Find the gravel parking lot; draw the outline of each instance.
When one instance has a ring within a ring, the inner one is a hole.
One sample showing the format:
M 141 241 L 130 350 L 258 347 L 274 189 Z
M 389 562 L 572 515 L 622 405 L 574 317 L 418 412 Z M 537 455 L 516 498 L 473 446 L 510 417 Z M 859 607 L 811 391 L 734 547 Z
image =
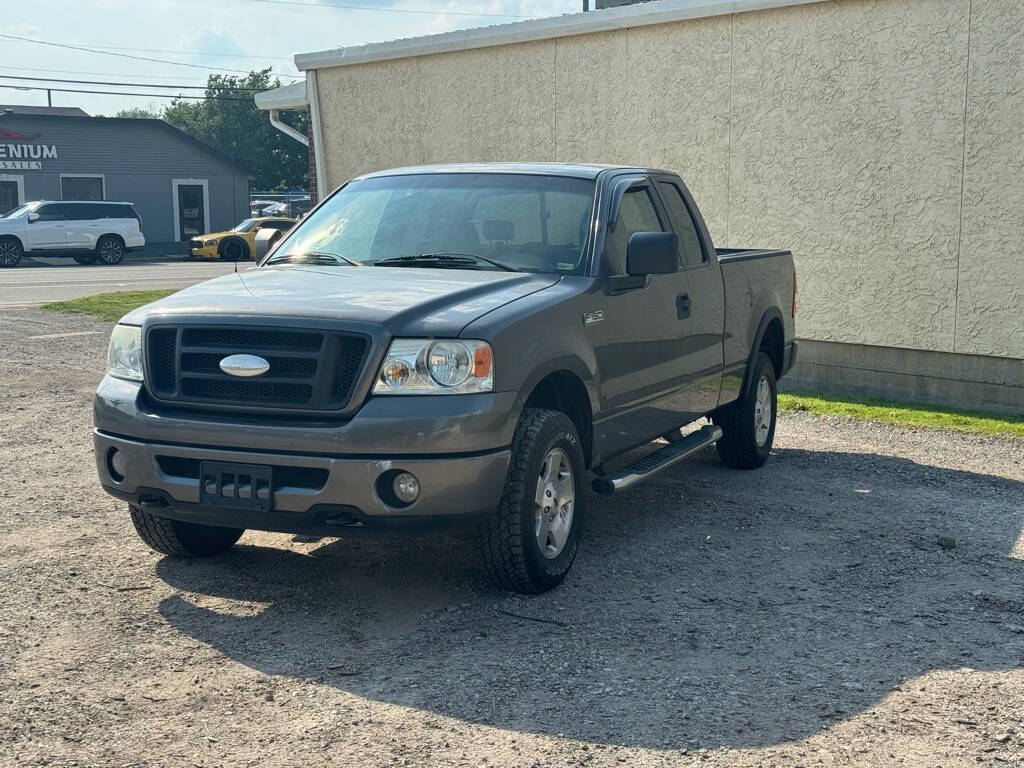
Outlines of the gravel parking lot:
M 75 317 L 20 310 L 0 313 L 0 504 L 0 764 L 90 766 L 393 766 L 813 766 L 817 765 L 996 766 L 1024 763 L 1024 441 L 912 430 L 799 414 L 783 419 L 769 465 L 756 473 L 727 470 L 710 450 L 621 499 L 589 498 L 589 529 L 575 568 L 561 589 L 534 599 L 498 593 L 485 584 L 470 540 L 307 540 L 250 532 L 229 555 L 203 563 L 162 560 L 136 539 L 123 505 L 101 493 L 95 478 L 90 435 L 90 395 L 102 372 L 109 325 Z

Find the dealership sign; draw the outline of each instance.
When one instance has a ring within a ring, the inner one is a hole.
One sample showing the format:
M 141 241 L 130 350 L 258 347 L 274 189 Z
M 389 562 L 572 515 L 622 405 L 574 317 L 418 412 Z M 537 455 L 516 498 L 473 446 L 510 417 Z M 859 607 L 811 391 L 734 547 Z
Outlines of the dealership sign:
M 0 170 L 41 170 L 43 166 L 41 161 L 45 159 L 58 159 L 57 146 L 35 142 L 42 135 L 38 133 L 30 135 L 0 127 Z

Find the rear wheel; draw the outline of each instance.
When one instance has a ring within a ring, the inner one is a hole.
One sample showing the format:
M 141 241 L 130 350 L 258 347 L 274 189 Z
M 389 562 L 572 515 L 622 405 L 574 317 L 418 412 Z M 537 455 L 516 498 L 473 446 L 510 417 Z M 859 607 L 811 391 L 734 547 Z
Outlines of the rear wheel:
M 717 449 L 721 460 L 728 466 L 747 469 L 757 468 L 764 464 L 770 454 L 775 434 L 777 413 L 777 395 L 775 369 L 770 358 L 762 352 L 756 360 L 750 384 L 743 396 L 724 411 L 714 417 L 714 422 L 723 429 L 723 437 L 717 442 Z
M 96 248 L 96 258 L 101 264 L 108 265 L 115 265 L 120 263 L 124 259 L 125 247 L 123 242 L 119 237 L 112 235 L 105 235 L 98 240 Z
M 526 409 L 517 425 L 505 489 L 498 510 L 480 525 L 479 537 L 484 563 L 491 580 L 499 587 L 515 591 L 534 594 L 549 590 L 561 583 L 572 565 L 578 550 L 584 519 L 583 480 L 585 465 L 578 434 L 572 421 L 563 413 L 551 410 Z
M 130 504 L 129 509 L 134 527 L 140 538 L 151 548 L 160 553 L 170 556 L 188 558 L 213 556 L 224 552 L 231 548 L 244 533 L 244 529 L 211 526 L 174 520 L 153 514 Z
M 0 267 L 13 267 L 18 265 L 22 259 L 23 255 L 23 250 L 19 241 L 15 238 L 11 237 L 0 238 Z

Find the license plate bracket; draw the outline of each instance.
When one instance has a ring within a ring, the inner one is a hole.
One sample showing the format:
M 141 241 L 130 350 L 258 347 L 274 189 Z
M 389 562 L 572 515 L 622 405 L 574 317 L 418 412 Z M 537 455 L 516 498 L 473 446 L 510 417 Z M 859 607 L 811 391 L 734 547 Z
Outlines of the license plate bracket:
M 272 467 L 267 465 L 240 464 L 214 461 L 201 461 L 200 466 L 200 504 L 268 512 L 273 508 L 273 488 Z

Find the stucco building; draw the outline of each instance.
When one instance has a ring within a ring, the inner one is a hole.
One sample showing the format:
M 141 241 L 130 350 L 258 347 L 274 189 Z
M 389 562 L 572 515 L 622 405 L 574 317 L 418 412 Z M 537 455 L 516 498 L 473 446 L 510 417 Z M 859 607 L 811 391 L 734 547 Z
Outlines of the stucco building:
M 308 74 L 303 102 L 310 108 L 321 194 L 365 171 L 389 166 L 452 161 L 539 160 L 622 163 L 669 168 L 682 174 L 693 190 L 718 245 L 788 247 L 794 252 L 800 278 L 798 332 L 803 341 L 795 384 L 818 388 L 1024 413 L 1024 76 L 1024 2 L 1010 0 L 656 0 L 636 5 L 296 56 L 296 65 Z

